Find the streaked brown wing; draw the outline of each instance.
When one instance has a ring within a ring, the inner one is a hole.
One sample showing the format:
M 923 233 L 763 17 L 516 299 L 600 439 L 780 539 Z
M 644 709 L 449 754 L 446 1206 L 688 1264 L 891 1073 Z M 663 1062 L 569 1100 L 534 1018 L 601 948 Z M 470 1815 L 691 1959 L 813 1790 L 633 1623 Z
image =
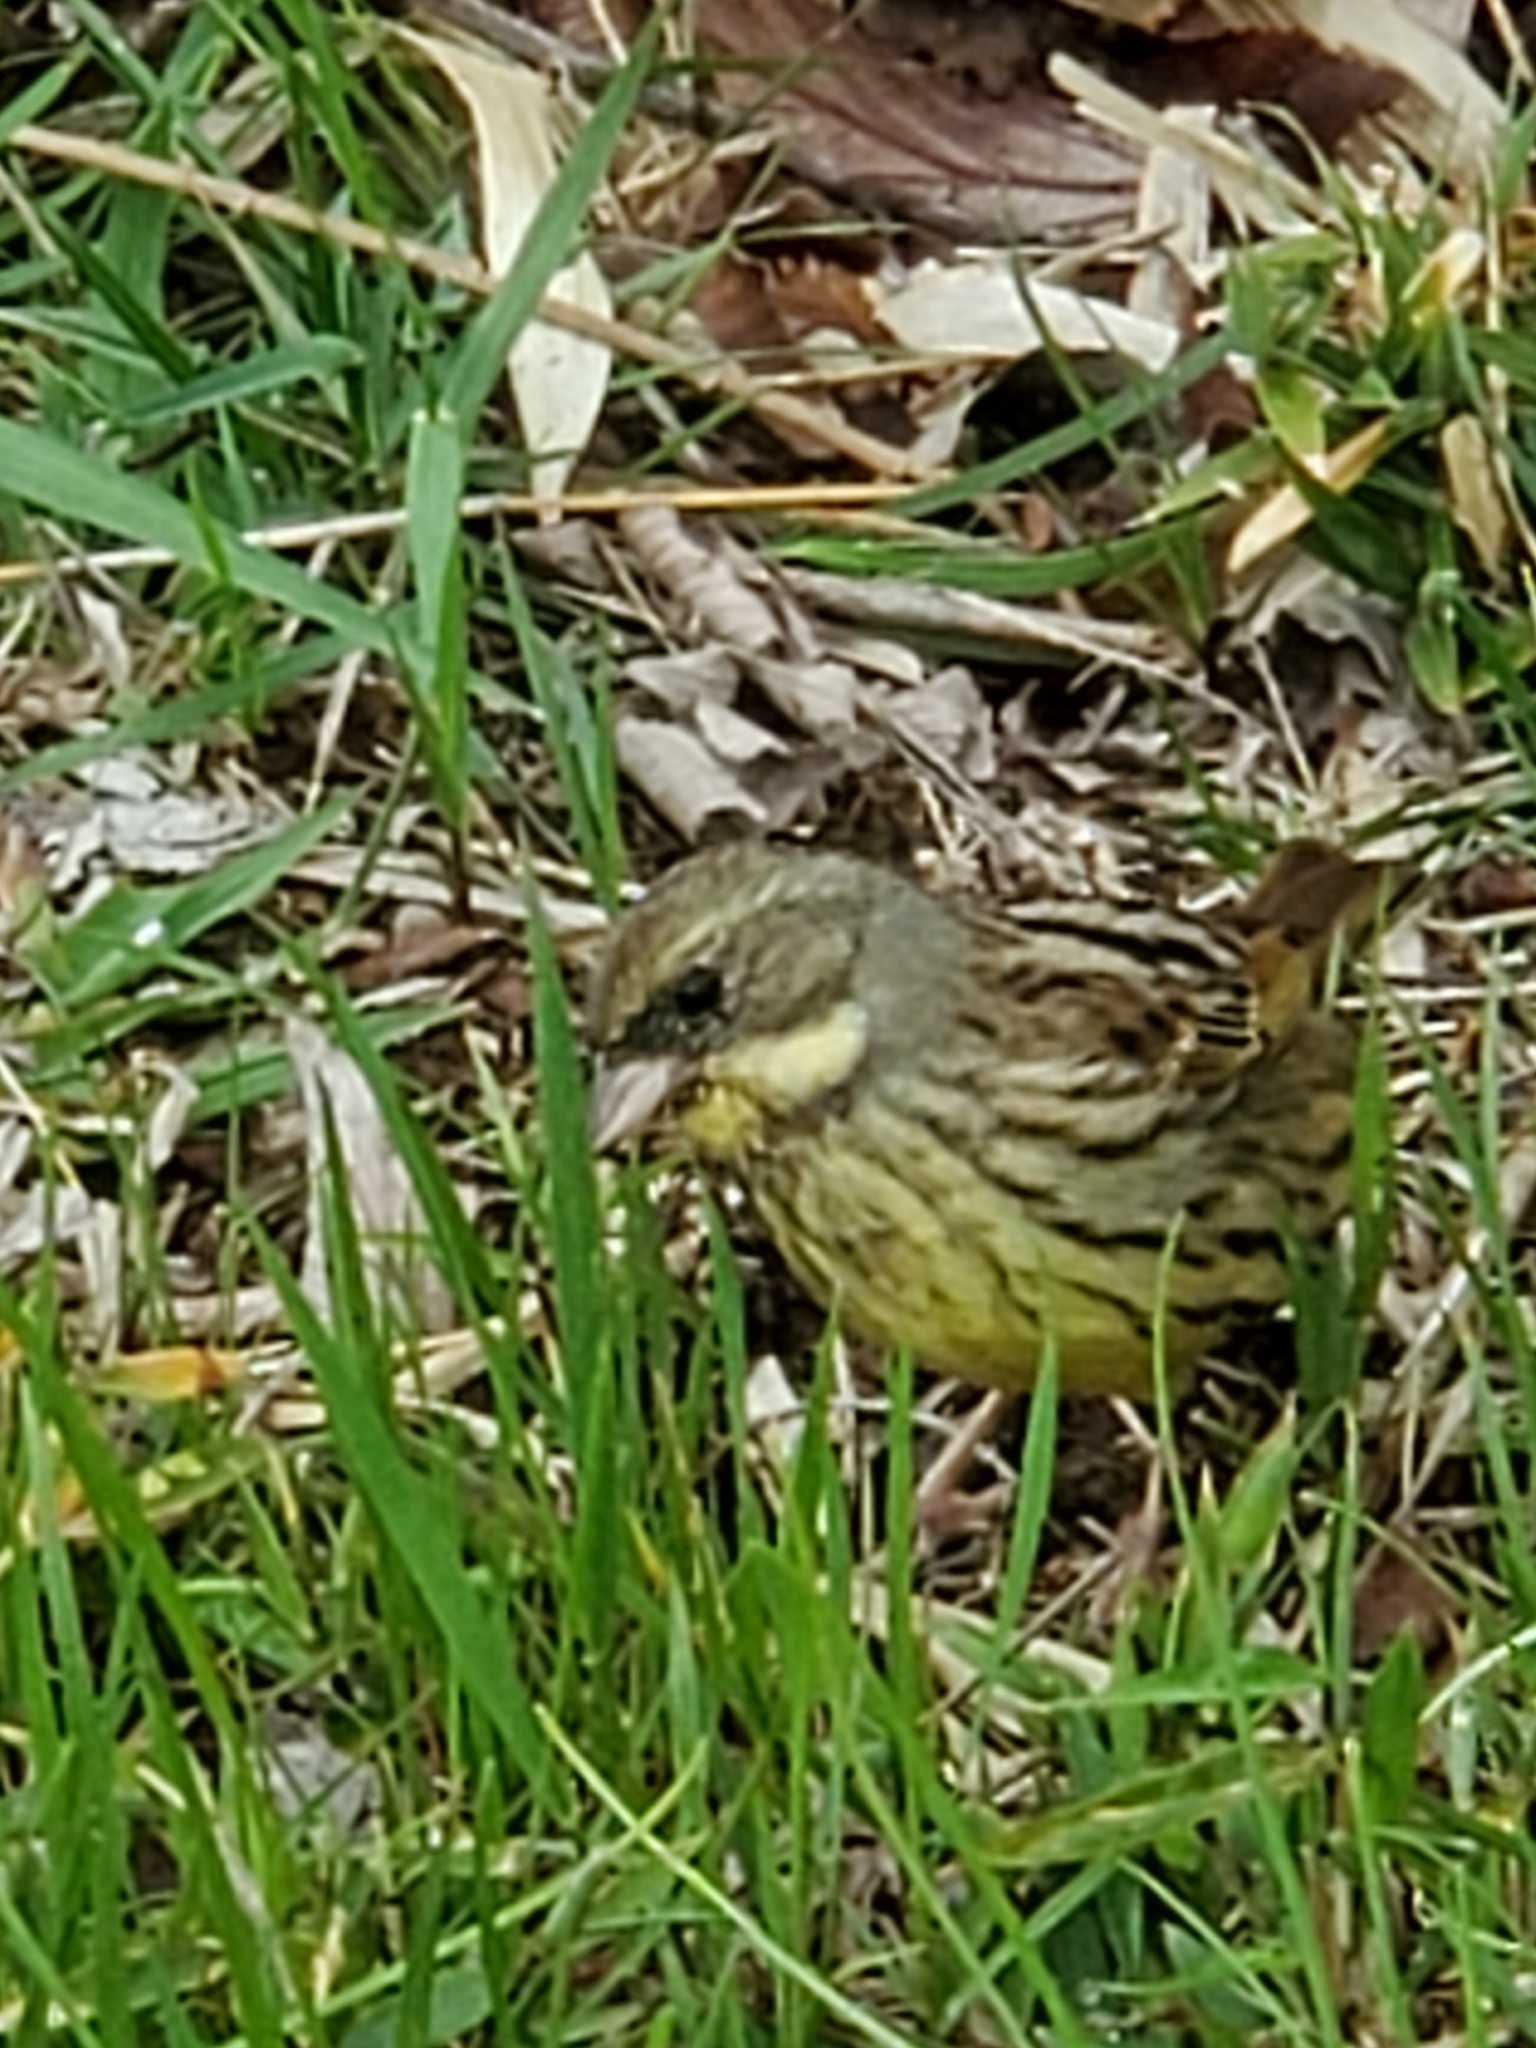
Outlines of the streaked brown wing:
M 1199 1091 L 1221 1085 L 1263 1051 L 1265 1044 L 1246 942 L 1237 935 L 1153 904 L 1074 902 L 1032 903 L 1005 910 L 978 911 L 968 919 L 975 937 L 974 964 L 978 985 L 989 992 L 994 1016 L 1006 1016 L 1010 1049 L 1017 1057 L 1075 1059 L 1098 1070 L 1112 1088 L 1177 1083 Z

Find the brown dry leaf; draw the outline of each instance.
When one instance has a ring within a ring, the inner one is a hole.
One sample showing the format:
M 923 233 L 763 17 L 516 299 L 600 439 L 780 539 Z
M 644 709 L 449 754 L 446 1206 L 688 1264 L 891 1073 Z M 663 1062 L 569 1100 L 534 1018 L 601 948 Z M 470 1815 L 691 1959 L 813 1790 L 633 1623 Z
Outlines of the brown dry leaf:
M 1163 0 L 1068 0 L 1079 10 L 1156 33 L 1130 55 L 1107 43 L 1104 54 L 1117 83 L 1154 107 L 1195 101 L 1229 109 L 1252 101 L 1281 106 L 1330 154 L 1342 148 L 1368 161 L 1375 155 L 1377 124 L 1425 161 L 1461 180 L 1475 180 L 1486 167 L 1500 129 L 1499 99 L 1462 54 L 1470 13 L 1462 0 L 1443 6 L 1420 0 Z
M 1285 19 L 1329 56 L 1357 60 L 1405 83 L 1380 109 L 1369 105 L 1369 86 L 1332 139 L 1338 142 L 1364 118 L 1380 112 L 1389 131 L 1440 175 L 1475 184 L 1488 172 L 1505 121 L 1499 95 L 1479 76 L 1463 53 L 1397 0 L 1204 0 L 1204 10 L 1230 28 L 1248 31 L 1272 30 Z M 1263 97 L 1274 97 L 1273 71 Z
M 39 842 L 23 816 L 0 809 L 0 944 L 24 950 L 30 945 L 46 944 L 52 938 L 47 865 Z
M 1457 1614 L 1456 1601 L 1428 1569 L 1401 1548 L 1381 1546 L 1371 1553 L 1354 1590 L 1354 1641 L 1357 1658 L 1367 1660 L 1380 1654 L 1400 1632 L 1411 1629 L 1423 1653 L 1430 1654 L 1441 1646 Z
M 381 987 L 395 987 L 405 980 L 452 965 L 485 944 L 488 934 L 478 927 L 444 919 L 433 911 L 400 917 L 387 943 L 348 967 L 344 976 L 348 989 L 355 993 Z
M 868 32 L 857 9 L 843 16 L 816 0 L 701 0 L 695 17 L 700 52 L 727 59 L 714 81 L 721 98 L 772 119 L 790 169 L 876 215 L 892 215 L 965 240 L 994 244 L 1033 237 L 1109 233 L 1127 224 L 1134 193 L 1135 159 L 1116 142 L 1085 128 L 1044 84 L 1022 82 L 1038 72 L 1027 9 L 992 9 L 996 33 L 1013 39 L 1016 55 L 996 57 L 990 69 L 1000 89 L 990 96 L 966 84 L 964 61 L 945 67 L 943 49 L 884 45 Z
M 1491 855 L 1477 861 L 1458 876 L 1453 901 L 1458 914 L 1473 917 L 1504 914 L 1536 908 L 1536 863 L 1510 856 Z
M 482 239 L 487 266 L 498 278 L 512 267 L 536 213 L 555 176 L 559 157 L 550 92 L 537 71 L 508 58 L 401 27 L 397 32 L 449 80 L 469 112 L 475 135 Z M 533 318 L 524 326 L 509 351 L 508 376 L 530 459 L 531 494 L 552 509 L 595 427 L 607 390 L 612 358 L 606 345 Z M 550 295 L 605 318 L 612 313 L 607 284 L 590 252 L 585 251 L 550 280 Z

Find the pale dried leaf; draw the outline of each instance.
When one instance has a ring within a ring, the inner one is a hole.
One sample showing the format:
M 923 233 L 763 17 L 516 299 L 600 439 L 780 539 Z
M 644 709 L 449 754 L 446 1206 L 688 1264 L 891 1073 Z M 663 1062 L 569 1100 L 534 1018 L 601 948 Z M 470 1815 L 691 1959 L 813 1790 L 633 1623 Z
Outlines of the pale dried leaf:
M 89 1195 L 80 1187 L 43 1185 L 33 1188 L 0 1226 L 0 1269 L 8 1269 L 19 1260 L 33 1256 L 46 1245 L 56 1250 L 73 1245 L 92 1223 L 94 1206 Z
M 822 660 L 791 661 L 759 657 L 750 664 L 751 677 L 775 706 L 801 731 L 840 747 L 853 736 L 857 725 L 857 683 L 853 671 L 844 664 Z
M 363 901 L 386 900 L 451 908 L 457 901 L 452 885 L 444 879 L 435 860 L 392 851 L 380 854 L 373 848 L 332 846 L 307 856 L 291 870 L 291 879 L 326 889 L 358 891 Z M 578 939 L 606 930 L 606 915 L 594 903 L 577 901 L 553 888 L 541 891 L 541 915 L 556 939 Z M 518 878 L 508 886 L 473 882 L 469 892 L 469 910 L 476 919 L 519 926 L 528 918 L 527 896 Z
M 287 821 L 275 805 L 256 805 L 239 796 L 182 794 L 165 790 L 130 763 L 119 762 L 117 779 L 131 783 L 135 794 L 100 793 L 91 799 L 30 794 L 11 805 L 11 813 L 39 845 L 46 859 L 50 889 L 56 896 L 74 887 L 92 861 L 103 856 L 114 871 L 161 876 L 193 876 L 207 872 L 227 856 L 271 837 Z
M 119 798 L 129 801 L 151 801 L 164 788 L 164 775 L 159 763 L 141 749 L 119 751 L 82 763 L 79 772 L 79 780 L 99 798 Z
M 1185 0 L 1066 0 L 1077 10 L 1120 25 L 1133 27 L 1151 33 L 1180 12 Z
M 721 760 L 732 765 L 746 765 L 772 755 L 787 757 L 792 751 L 788 745 L 753 720 L 728 707 L 715 704 L 705 700 L 698 705 L 695 715 L 698 734 Z
M 951 373 L 941 382 L 928 387 L 916 385 L 906 398 L 906 410 L 914 432 L 905 449 L 914 475 L 939 470 L 954 459 L 972 405 L 984 384 L 980 375 L 969 371 Z
M 1205 278 L 1210 262 L 1211 180 L 1207 164 L 1189 149 L 1161 142 L 1148 149 L 1138 199 L 1136 231 L 1146 245 L 1127 287 L 1126 306 L 1131 313 L 1183 332 L 1190 317 L 1194 280 Z
M 104 680 L 114 693 L 126 688 L 133 675 L 133 658 L 124 630 L 120 604 L 99 595 L 86 586 L 80 585 L 74 590 L 74 600 L 84 625 L 91 654 L 91 671 Z
M 376 1097 L 357 1064 L 310 1021 L 291 1018 L 285 1034 L 303 1109 L 309 1194 L 301 1286 L 322 1315 L 330 1312 L 328 1253 L 323 1219 L 326 1178 L 330 1165 L 328 1119 L 334 1131 L 344 1183 L 344 1196 L 351 1206 L 374 1299 L 406 1312 L 411 1326 L 428 1333 L 452 1326 L 455 1306 L 442 1276 L 427 1254 L 425 1225 L 415 1188 L 389 1134 Z
M 1504 495 L 1500 489 L 1493 454 L 1481 423 L 1473 413 L 1460 413 L 1448 421 L 1440 433 L 1440 452 L 1446 475 L 1448 499 L 1453 518 L 1472 543 L 1487 574 L 1501 577 L 1507 566 L 1512 530 Z
M 688 841 L 696 841 L 711 819 L 733 817 L 760 828 L 768 823 L 768 813 L 695 733 L 677 725 L 622 715 L 615 724 L 615 749 L 619 765 L 654 808 Z
M 99 806 L 106 851 L 114 866 L 144 874 L 187 876 L 204 873 L 231 854 L 272 837 L 286 822 L 275 806 L 259 807 L 233 795 L 195 796 L 162 791 L 147 803 L 111 802 Z
M 15 1186 L 24 1167 L 33 1155 L 36 1142 L 36 1128 L 30 1118 L 23 1115 L 10 1114 L 0 1124 L 0 1195 L 8 1195 Z
M 677 711 L 691 711 L 704 704 L 727 706 L 733 701 L 740 682 L 740 664 L 723 646 L 709 645 L 656 656 L 641 656 L 625 664 L 623 677 Z
M 187 1338 L 215 1336 L 238 1340 L 281 1325 L 286 1317 L 282 1296 L 270 1284 L 261 1283 L 210 1293 L 177 1293 L 175 1304 L 177 1326 Z
M 1364 649 L 1380 677 L 1393 678 L 1403 674 L 1401 609 L 1385 597 L 1371 591 L 1323 563 L 1298 553 L 1282 559 L 1255 597 L 1245 593 L 1242 622 L 1235 631 L 1239 644 L 1266 644 L 1282 620 L 1300 625 L 1331 644 L 1353 643 Z
M 550 92 L 539 73 L 515 60 L 403 28 L 398 32 L 448 79 L 468 109 L 475 135 L 481 227 L 486 265 L 497 278 L 512 268 L 536 213 L 557 174 L 559 154 Z M 598 420 L 611 372 L 611 353 L 605 344 L 533 318 L 521 331 L 509 352 L 508 375 L 530 458 L 531 491 L 535 498 L 553 509 Z M 550 280 L 550 295 L 606 319 L 612 313 L 607 284 L 590 252 L 584 251 Z
M 989 709 L 970 671 L 954 663 L 916 689 L 889 692 L 886 715 L 892 724 L 915 740 L 925 751 L 954 765 L 968 779 L 979 784 L 991 781 L 997 771 L 995 731 Z
M 1069 55 L 1057 51 L 1047 60 L 1047 73 L 1058 90 L 1074 100 L 1085 117 L 1148 148 L 1161 144 L 1194 152 L 1202 158 L 1225 208 L 1237 218 L 1268 232 L 1285 232 L 1318 219 L 1325 207 L 1307 184 L 1251 143 L 1245 147 L 1212 127 L 1203 109 L 1174 106 L 1159 112 Z
M 746 1420 L 758 1447 L 770 1462 L 774 1479 L 781 1483 L 793 1466 L 804 1435 L 806 1406 L 777 1357 L 766 1353 L 755 1362 L 746 1376 L 743 1393 Z
M 198 1086 L 186 1069 L 168 1058 L 147 1052 L 135 1056 L 134 1065 L 139 1071 L 153 1074 L 162 1085 L 143 1132 L 142 1147 L 142 1166 L 149 1174 L 157 1174 L 170 1162 L 186 1132 L 191 1115 L 200 1093 Z
M 377 1766 L 333 1744 L 319 1711 L 302 1715 L 287 1708 L 271 1708 L 263 1715 L 262 1746 L 258 1751 L 275 1812 L 283 1819 L 323 1832 L 332 1841 L 345 1842 L 359 1836 L 382 1802 L 383 1781 Z
M 1166 630 L 1148 623 L 1072 616 L 1054 608 L 995 599 L 978 593 L 892 578 L 856 578 L 786 564 L 781 573 L 787 589 L 807 603 L 846 619 L 929 634 L 962 634 L 1012 647 L 1039 647 L 1071 651 L 1086 658 L 1145 669 L 1166 680 L 1188 664 L 1175 637 Z
M 1488 250 L 1486 236 L 1470 227 L 1457 227 L 1446 235 L 1421 265 L 1403 291 L 1403 300 L 1417 322 L 1438 326 L 1456 305 L 1468 287 L 1485 269 Z
M 97 1356 L 112 1355 L 119 1348 L 125 1255 L 123 1210 L 117 1202 L 98 1200 L 92 1204 L 90 1216 L 79 1235 L 78 1250 L 84 1283 L 80 1312 L 82 1337 L 87 1348 Z
M 904 687 L 916 687 L 924 681 L 926 670 L 922 655 L 908 643 L 846 628 L 822 621 L 822 639 L 830 653 L 865 674 Z
M 1238 577 L 1269 552 L 1307 527 L 1313 514 L 1307 499 L 1297 487 L 1288 483 L 1275 490 L 1235 532 L 1229 547 L 1227 565 L 1229 574 Z M 1321 485 L 1335 493 L 1345 493 L 1363 480 L 1389 443 L 1392 427 L 1388 419 L 1374 421 L 1320 457 L 1307 462 L 1306 467 Z
M 920 264 L 906 281 L 892 290 L 875 280 L 866 288 L 872 312 L 902 346 L 935 354 L 978 353 L 1011 362 L 1051 345 L 1069 354 L 1116 354 L 1154 372 L 1166 367 L 1178 351 L 1181 336 L 1174 326 L 1126 311 L 1122 306 L 1063 285 L 1024 281 L 1015 258 L 1004 255 L 994 259 Z

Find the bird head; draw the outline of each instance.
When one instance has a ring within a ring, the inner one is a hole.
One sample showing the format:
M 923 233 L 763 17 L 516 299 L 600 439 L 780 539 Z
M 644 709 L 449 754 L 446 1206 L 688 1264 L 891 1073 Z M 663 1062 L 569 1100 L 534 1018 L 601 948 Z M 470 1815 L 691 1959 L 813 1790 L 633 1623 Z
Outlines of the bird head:
M 894 892 L 915 895 L 908 885 L 857 859 L 748 843 L 707 851 L 680 864 L 622 917 L 593 981 L 588 1008 L 589 1033 L 598 1058 L 590 1110 L 593 1144 L 602 1149 L 636 1134 L 664 1115 L 676 1119 L 700 1151 L 728 1159 L 751 1143 L 767 1123 L 805 1111 L 849 1081 L 866 1052 L 873 1020 L 859 992 L 859 961 L 883 902 Z

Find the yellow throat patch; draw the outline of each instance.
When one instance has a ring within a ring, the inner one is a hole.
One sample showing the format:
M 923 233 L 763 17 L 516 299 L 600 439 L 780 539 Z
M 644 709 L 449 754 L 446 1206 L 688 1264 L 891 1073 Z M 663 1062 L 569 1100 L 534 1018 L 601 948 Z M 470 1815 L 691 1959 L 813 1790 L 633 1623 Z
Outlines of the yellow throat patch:
M 697 1094 L 678 1119 L 690 1141 L 709 1157 L 728 1160 L 754 1149 L 771 1121 L 798 1113 L 850 1080 L 864 1057 L 868 1038 L 867 1020 L 862 1005 L 848 999 L 807 1025 L 789 1032 L 751 1037 L 705 1060 Z

